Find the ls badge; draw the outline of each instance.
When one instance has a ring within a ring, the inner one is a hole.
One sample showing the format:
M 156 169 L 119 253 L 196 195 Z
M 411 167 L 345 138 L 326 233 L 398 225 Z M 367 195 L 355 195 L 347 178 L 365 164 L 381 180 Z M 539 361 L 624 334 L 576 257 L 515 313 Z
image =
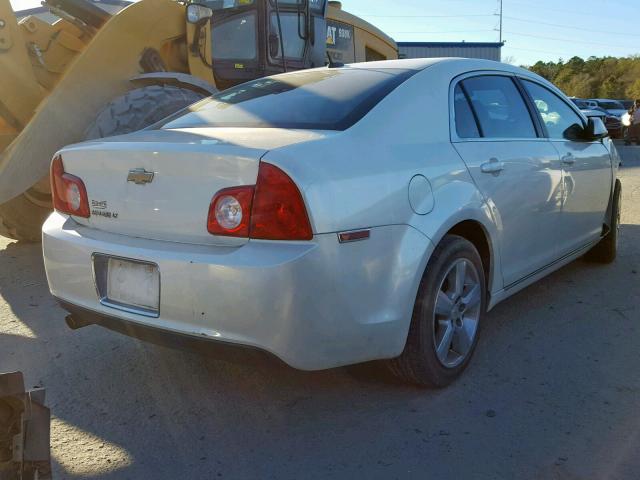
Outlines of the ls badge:
M 142 185 L 153 182 L 154 177 L 154 172 L 147 171 L 143 168 L 137 168 L 129 171 L 127 178 L 127 182 L 133 182 L 137 185 Z

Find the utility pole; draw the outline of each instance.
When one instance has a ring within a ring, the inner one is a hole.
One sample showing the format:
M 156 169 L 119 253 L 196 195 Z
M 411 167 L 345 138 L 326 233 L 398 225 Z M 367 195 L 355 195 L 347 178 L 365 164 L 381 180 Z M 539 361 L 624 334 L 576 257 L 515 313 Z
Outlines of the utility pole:
M 503 0 L 499 0 L 500 13 L 499 14 L 499 25 L 500 23 L 499 30 L 499 42 L 502 43 L 503 41 Z

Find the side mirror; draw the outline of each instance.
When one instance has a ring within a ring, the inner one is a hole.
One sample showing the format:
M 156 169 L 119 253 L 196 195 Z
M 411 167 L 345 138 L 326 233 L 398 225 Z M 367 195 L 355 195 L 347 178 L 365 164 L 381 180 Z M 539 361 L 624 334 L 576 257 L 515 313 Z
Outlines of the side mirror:
M 573 141 L 587 141 L 589 142 L 602 139 L 610 135 L 609 134 L 602 120 L 597 117 L 589 117 L 587 126 L 585 128 L 580 124 L 576 123 L 572 125 L 564 131 L 563 136 L 565 139 Z
M 272 58 L 277 58 L 279 54 L 280 45 L 280 41 L 278 35 L 271 33 L 268 37 L 268 43 L 269 53 Z
M 589 140 L 599 140 L 608 137 L 609 135 L 608 131 L 605 125 L 601 119 L 597 117 L 591 117 L 588 119 L 588 123 L 586 131 L 588 141 Z
M 213 17 L 213 10 L 207 6 L 200 4 L 194 3 L 188 5 L 186 15 L 188 22 L 195 25 L 202 25 L 206 22 Z

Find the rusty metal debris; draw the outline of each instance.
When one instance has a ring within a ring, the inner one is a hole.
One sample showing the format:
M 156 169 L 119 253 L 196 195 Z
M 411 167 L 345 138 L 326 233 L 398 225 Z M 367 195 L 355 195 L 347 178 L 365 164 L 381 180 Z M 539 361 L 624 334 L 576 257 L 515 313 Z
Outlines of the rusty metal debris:
M 50 410 L 44 405 L 45 397 L 45 390 L 41 388 L 25 391 L 23 376 L 21 372 L 0 374 L 0 480 L 40 480 L 51 479 L 50 450 Z

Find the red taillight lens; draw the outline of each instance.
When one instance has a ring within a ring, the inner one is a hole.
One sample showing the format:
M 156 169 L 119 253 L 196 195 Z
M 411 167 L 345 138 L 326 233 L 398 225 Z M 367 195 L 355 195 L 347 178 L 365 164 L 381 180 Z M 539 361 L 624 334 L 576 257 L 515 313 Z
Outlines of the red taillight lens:
M 254 191 L 254 186 L 237 187 L 229 188 L 220 191 L 215 195 L 211 202 L 209 210 L 207 226 L 209 233 L 216 235 L 244 237 L 249 237 L 250 217 Z
M 304 201 L 296 185 L 286 173 L 271 164 L 260 163 L 256 186 L 243 186 L 224 189 L 215 194 L 209 208 L 207 227 L 209 234 L 272 240 L 310 240 L 313 236 Z
M 266 163 L 261 163 L 259 170 L 251 217 L 250 237 L 257 239 L 282 240 L 310 240 L 313 236 L 305 205 L 299 190 L 290 177 L 276 166 Z
M 51 167 L 51 185 L 54 207 L 57 211 L 71 215 L 87 218 L 90 216 L 89 204 L 85 186 L 81 179 L 71 174 L 65 173 L 62 157 L 57 156 L 52 160 Z

